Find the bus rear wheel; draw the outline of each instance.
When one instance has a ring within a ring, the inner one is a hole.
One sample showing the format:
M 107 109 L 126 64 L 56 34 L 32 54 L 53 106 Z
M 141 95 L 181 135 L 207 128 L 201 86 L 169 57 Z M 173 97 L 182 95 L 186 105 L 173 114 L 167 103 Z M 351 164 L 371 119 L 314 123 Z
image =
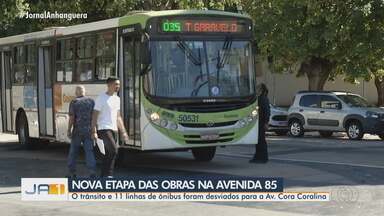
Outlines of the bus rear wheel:
M 214 157 L 216 151 L 216 147 L 202 147 L 198 148 L 192 148 L 192 153 L 196 161 L 211 161 Z
M 29 136 L 29 129 L 27 120 L 25 116 L 26 115 L 21 115 L 18 120 L 18 126 L 17 131 L 19 143 L 23 148 L 28 149 L 33 149 L 34 146 L 33 145 L 32 140 Z

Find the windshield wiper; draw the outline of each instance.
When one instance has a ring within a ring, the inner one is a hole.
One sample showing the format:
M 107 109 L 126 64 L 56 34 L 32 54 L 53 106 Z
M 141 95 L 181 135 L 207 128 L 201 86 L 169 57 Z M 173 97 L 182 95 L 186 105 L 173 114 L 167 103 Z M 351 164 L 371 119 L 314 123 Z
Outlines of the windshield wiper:
M 229 55 L 229 51 L 231 48 L 233 40 L 232 38 L 227 37 L 223 45 L 222 49 L 224 52 L 223 56 L 224 57 L 220 58 L 220 50 L 218 50 L 218 58 L 217 69 L 223 68 L 227 61 L 228 61 Z
M 179 35 L 177 38 L 176 36 L 177 41 L 177 45 L 185 54 L 191 61 L 193 64 L 201 66 L 200 65 L 202 64 L 200 59 L 197 58 L 196 57 L 193 52 L 185 42 Z M 200 58 L 200 56 L 198 57 Z
M 204 82 L 197 87 L 198 88 L 193 89 L 192 93 L 191 91 L 191 96 L 197 96 L 197 95 L 201 88 L 202 87 L 207 84 L 208 84 L 209 80 L 208 80 Z
M 216 85 L 219 86 L 220 70 L 220 69 L 224 67 L 224 66 L 228 60 L 229 56 L 229 51 L 231 48 L 233 39 L 229 37 L 226 37 L 225 41 L 224 41 L 222 49 L 224 53 L 222 59 L 220 56 L 220 50 L 218 50 L 217 64 L 216 67 L 217 68 L 216 75 Z M 208 58 L 208 54 L 206 52 L 205 56 L 206 54 L 207 76 L 207 81 L 206 81 L 201 84 L 191 92 L 191 96 L 196 96 L 199 94 L 198 93 L 203 86 L 207 84 L 210 85 L 209 76 Z M 206 47 L 204 50 L 207 51 Z
M 206 81 L 201 84 L 196 88 L 192 90 L 191 95 L 192 96 L 197 96 L 200 90 L 204 85 L 208 84 L 208 89 L 210 89 L 210 85 L 209 76 L 210 75 L 209 68 L 209 64 L 208 55 L 207 51 L 206 42 L 203 42 L 203 45 L 205 53 L 205 61 L 206 71 L 207 81 Z M 195 82 L 199 79 L 201 79 L 202 80 L 204 75 L 202 73 L 202 67 L 200 67 L 201 71 L 200 70 L 201 75 L 195 80 Z
M 220 56 L 220 50 L 218 50 L 217 64 L 216 67 L 217 68 L 216 75 L 216 82 L 219 87 L 220 69 L 224 67 L 224 66 L 227 62 L 229 58 L 229 54 L 231 49 L 232 43 L 233 42 L 232 38 L 226 37 L 225 41 L 223 45 L 222 49 L 224 53 L 222 59 Z

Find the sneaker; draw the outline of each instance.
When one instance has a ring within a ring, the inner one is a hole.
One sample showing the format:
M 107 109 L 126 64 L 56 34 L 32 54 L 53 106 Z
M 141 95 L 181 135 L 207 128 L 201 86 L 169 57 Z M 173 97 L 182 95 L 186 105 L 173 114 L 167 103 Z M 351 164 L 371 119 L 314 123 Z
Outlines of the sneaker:
M 106 178 L 107 178 L 111 179 L 115 177 L 111 176 L 107 176 Z

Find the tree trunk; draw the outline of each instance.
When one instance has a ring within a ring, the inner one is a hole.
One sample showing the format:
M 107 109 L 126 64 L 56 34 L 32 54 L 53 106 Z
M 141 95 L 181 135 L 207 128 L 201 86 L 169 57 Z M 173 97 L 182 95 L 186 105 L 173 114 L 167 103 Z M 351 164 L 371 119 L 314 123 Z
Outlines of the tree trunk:
M 314 57 L 313 57 L 307 62 L 303 62 L 300 67 L 299 74 L 305 74 L 308 80 L 308 90 L 315 91 L 322 91 L 324 88 L 324 86 L 330 75 L 334 67 L 333 63 L 326 59 Z
M 375 76 L 375 79 L 374 80 L 377 91 L 378 96 L 377 105 L 377 106 L 382 107 L 380 106 L 384 106 L 384 77 Z

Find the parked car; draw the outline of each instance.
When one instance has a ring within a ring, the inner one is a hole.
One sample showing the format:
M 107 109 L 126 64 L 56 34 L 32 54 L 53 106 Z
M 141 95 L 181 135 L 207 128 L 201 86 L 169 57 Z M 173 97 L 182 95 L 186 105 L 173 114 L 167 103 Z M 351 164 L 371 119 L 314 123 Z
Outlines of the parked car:
M 271 104 L 270 103 L 270 107 L 271 113 L 269 122 L 268 131 L 271 131 L 275 133 L 280 136 L 287 135 L 288 131 L 288 109 L 283 108 L 275 106 Z
M 326 91 L 301 91 L 296 94 L 293 104 L 288 111 L 288 116 L 289 132 L 291 136 L 298 137 L 303 136 L 305 131 L 319 131 L 320 135 L 324 137 L 328 137 L 332 136 L 333 132 L 338 132 L 345 131 L 350 139 L 355 140 L 360 140 L 363 136 L 366 133 L 379 135 L 381 139 L 384 139 L 384 109 L 382 108 L 370 106 L 366 99 L 356 94 L 346 92 Z

